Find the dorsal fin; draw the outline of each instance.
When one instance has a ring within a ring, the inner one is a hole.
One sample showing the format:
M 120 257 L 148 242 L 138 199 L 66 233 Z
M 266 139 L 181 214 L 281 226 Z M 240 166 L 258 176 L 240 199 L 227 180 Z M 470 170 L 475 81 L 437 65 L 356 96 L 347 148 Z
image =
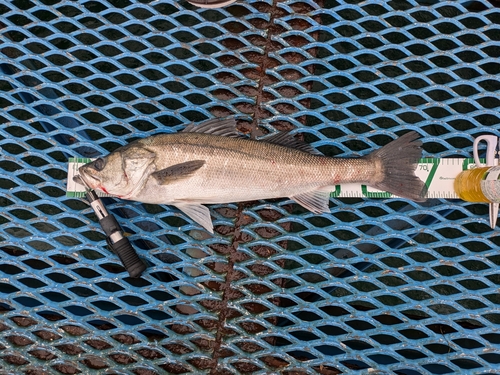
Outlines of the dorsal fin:
M 304 142 L 300 141 L 295 138 L 288 132 L 279 132 L 268 137 L 261 139 L 262 141 L 279 145 L 292 148 L 316 155 L 322 155 L 322 153 L 312 147 L 308 144 Z
M 236 121 L 234 117 L 233 118 L 223 119 L 218 119 L 218 118 L 205 121 L 197 125 L 193 124 L 188 125 L 182 132 L 189 133 L 200 133 L 211 134 L 220 136 L 233 137 L 245 137 L 239 133 L 236 127 Z

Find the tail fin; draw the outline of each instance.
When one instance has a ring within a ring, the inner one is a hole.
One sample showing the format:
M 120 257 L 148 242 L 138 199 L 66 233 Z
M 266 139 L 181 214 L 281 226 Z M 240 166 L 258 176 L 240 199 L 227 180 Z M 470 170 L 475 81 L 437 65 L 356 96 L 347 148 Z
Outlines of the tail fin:
M 424 182 L 414 174 L 418 161 L 422 154 L 421 146 L 423 142 L 415 140 L 420 136 L 415 131 L 407 133 L 378 150 L 377 150 L 366 157 L 372 160 L 381 166 L 380 173 L 374 176 L 374 182 L 369 185 L 383 191 L 387 191 L 398 196 L 411 199 L 415 201 L 424 201 L 427 191 L 427 187 Z

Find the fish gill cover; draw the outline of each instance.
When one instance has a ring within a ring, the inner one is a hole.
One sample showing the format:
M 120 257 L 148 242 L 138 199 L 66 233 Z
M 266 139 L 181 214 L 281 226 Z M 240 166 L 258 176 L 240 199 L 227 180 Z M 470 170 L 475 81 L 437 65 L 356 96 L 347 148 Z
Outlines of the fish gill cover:
M 425 154 L 437 157 L 470 157 L 474 137 L 487 131 L 499 135 L 500 12 L 498 1 L 335 1 L 331 0 L 241 1 L 223 9 L 199 9 L 183 1 L 25 1 L 0 2 L 0 288 L 0 367 L 5 373 L 26 374 L 58 373 L 195 374 L 426 374 L 487 374 L 500 370 L 499 232 L 488 229 L 488 205 L 433 199 L 422 205 L 397 198 L 380 200 L 330 199 L 331 214 L 311 214 L 288 199 L 211 207 L 216 236 L 205 236 L 198 226 L 172 208 L 121 201 L 106 202 L 149 267 L 143 278 L 131 279 L 108 250 L 93 212 L 82 200 L 64 196 L 68 157 L 97 157 L 140 137 L 182 130 L 187 124 L 215 117 L 238 116 L 240 129 L 256 135 L 286 130 L 304 134 L 305 140 L 327 155 L 363 156 L 411 128 L 423 136 Z

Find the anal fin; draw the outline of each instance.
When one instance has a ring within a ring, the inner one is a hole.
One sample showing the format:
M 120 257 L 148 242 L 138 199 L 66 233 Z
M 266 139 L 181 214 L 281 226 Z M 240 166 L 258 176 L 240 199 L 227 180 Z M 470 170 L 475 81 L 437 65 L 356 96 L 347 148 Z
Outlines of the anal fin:
M 199 224 L 212 234 L 213 232 L 213 224 L 211 218 L 209 209 L 205 206 L 200 204 L 192 203 L 182 203 L 178 203 L 172 204 L 185 214 L 193 220 Z
M 329 201 L 330 191 L 325 189 L 326 190 L 315 190 L 303 193 L 289 197 L 313 213 L 330 212 L 329 205 Z

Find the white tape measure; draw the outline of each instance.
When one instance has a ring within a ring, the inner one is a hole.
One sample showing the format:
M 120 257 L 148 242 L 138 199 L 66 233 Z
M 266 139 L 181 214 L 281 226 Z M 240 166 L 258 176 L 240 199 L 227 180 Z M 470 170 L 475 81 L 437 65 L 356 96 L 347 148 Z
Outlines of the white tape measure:
M 475 167 L 474 158 L 452 158 L 448 159 L 436 158 L 424 158 L 419 161 L 415 174 L 426 183 L 428 190 L 426 198 L 437 198 L 458 199 L 453 187 L 456 176 L 462 171 Z M 355 197 L 360 198 L 364 197 L 371 198 L 388 198 L 394 196 L 390 193 L 381 191 L 364 185 L 356 184 L 345 184 L 337 186 L 335 191 L 331 193 L 331 197 Z
M 438 198 L 459 199 L 454 191 L 453 184 L 456 176 L 462 171 L 475 167 L 474 158 L 452 158 L 448 159 L 434 158 L 425 158 L 420 160 L 415 173 L 428 187 L 427 198 Z M 359 184 L 344 184 L 336 186 L 335 191 L 331 192 L 331 197 L 384 198 L 390 198 L 392 194 Z M 77 175 L 79 167 L 94 160 L 87 158 L 69 158 L 68 175 L 66 196 L 71 197 L 85 197 L 85 187 L 73 181 L 73 176 Z M 99 196 L 106 196 L 103 192 Z M 480 162 L 484 162 L 483 158 Z

